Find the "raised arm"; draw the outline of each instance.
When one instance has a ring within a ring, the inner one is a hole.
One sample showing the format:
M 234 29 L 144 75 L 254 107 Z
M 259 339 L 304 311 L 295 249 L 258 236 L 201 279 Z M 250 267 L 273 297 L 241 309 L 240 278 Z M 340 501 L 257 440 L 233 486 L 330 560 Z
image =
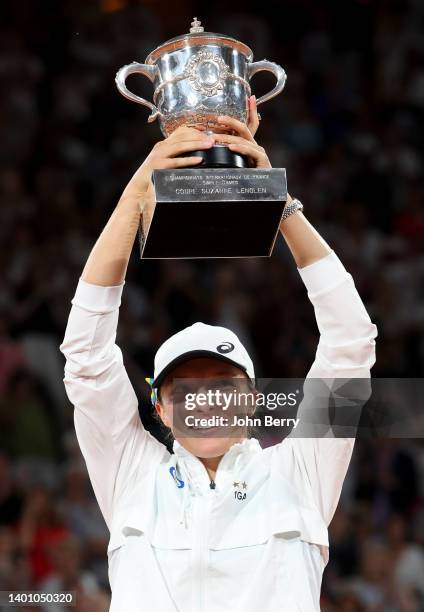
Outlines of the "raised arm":
M 124 281 L 130 256 L 139 225 L 140 216 L 150 215 L 154 204 L 151 177 L 154 169 L 179 168 L 196 165 L 201 161 L 201 157 L 174 157 L 190 151 L 209 148 L 213 145 L 214 139 L 195 129 L 183 127 L 174 131 L 172 135 L 156 144 L 144 162 L 133 176 L 124 191 L 115 209 L 92 250 L 85 265 L 81 278 L 87 282 L 97 285 L 110 286 L 118 285 Z
M 308 374 L 309 377 L 324 378 L 361 378 L 370 376 L 370 369 L 375 361 L 375 338 L 377 334 L 376 326 L 372 323 L 356 289 L 352 277 L 346 270 L 340 260 L 302 213 L 297 211 L 280 224 L 280 230 L 293 256 L 308 293 L 309 298 L 313 305 L 320 335 L 315 360 Z
M 334 252 L 301 212 L 297 211 L 280 223 L 280 230 L 292 254 L 315 311 L 320 337 L 314 362 L 308 374 L 309 379 L 361 378 L 370 376 L 370 370 L 375 360 L 375 338 L 377 333 L 357 292 L 352 278 Z M 273 448 L 277 466 L 301 493 L 301 498 L 306 500 L 310 492 L 327 526 L 332 517 L 340 495 L 342 484 L 349 464 L 355 438 L 296 437 L 295 432 Z M 259 122 L 255 99 L 250 99 L 248 126 L 231 117 L 218 118 L 221 124 L 232 129 L 234 134 L 220 134 L 218 139 L 233 150 L 247 156 L 254 167 L 261 168 L 272 167 L 266 152 L 254 139 Z M 302 402 L 298 416 L 307 406 Z M 292 198 L 288 196 L 288 204 Z M 308 407 L 313 408 L 310 401 Z
M 314 309 L 320 336 L 314 362 L 307 375 L 309 379 L 323 379 L 322 387 L 337 379 L 351 380 L 370 377 L 370 370 L 375 361 L 375 338 L 377 334 L 376 326 L 372 323 L 356 289 L 352 278 L 334 252 L 327 245 L 301 212 L 296 212 L 281 223 L 280 230 L 292 253 Z M 279 455 L 279 463 L 286 476 L 301 490 L 306 486 L 311 490 L 315 502 L 326 524 L 330 523 L 339 499 L 342 486 L 353 451 L 354 437 L 336 437 L 330 429 L 325 437 L 302 437 L 296 430 L 274 449 Z M 317 381 L 305 386 L 305 396 L 298 412 L 301 428 L 303 415 L 307 417 L 315 410 L 322 409 L 314 393 L 321 384 Z M 358 383 L 345 387 L 363 392 Z M 307 430 L 309 436 L 312 432 L 310 426 Z M 345 403 L 348 410 L 349 397 Z
M 124 498 L 126 490 L 130 490 L 134 482 L 160 461 L 167 449 L 144 429 L 139 417 L 137 399 L 124 367 L 122 352 L 115 342 L 121 298 L 129 259 L 139 225 L 140 215 L 150 214 L 153 206 L 151 176 L 153 169 L 185 167 L 197 163 L 201 158 L 173 158 L 181 153 L 210 146 L 213 142 L 195 129 L 181 128 L 170 137 L 158 143 L 127 185 L 114 211 L 89 255 L 73 299 L 64 339 L 60 349 L 66 358 L 64 382 L 69 399 L 75 405 L 74 418 L 76 432 L 97 500 L 107 525 L 111 527 L 117 500 Z

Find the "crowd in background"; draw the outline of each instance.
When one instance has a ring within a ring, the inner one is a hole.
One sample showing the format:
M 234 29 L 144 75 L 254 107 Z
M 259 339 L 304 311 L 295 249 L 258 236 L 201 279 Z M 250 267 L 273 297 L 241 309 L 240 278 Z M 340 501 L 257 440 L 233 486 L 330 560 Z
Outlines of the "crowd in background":
M 157 125 L 146 124 L 147 110 L 120 97 L 113 80 L 120 65 L 141 60 L 164 40 L 188 31 L 195 3 L 183 0 L 163 10 L 163 2 L 118 0 L 10 1 L 2 2 L 0 28 L 0 280 L 0 590 L 78 591 L 78 611 L 102 612 L 110 606 L 106 553 L 108 532 L 94 497 L 73 429 L 73 410 L 63 391 L 63 359 L 58 348 L 63 338 L 72 297 L 87 256 L 130 177 L 161 135 Z M 254 2 L 205 4 L 200 16 L 207 30 L 226 33 L 250 45 L 257 60 L 266 58 L 282 64 L 289 76 L 283 94 L 260 108 L 263 119 L 256 139 L 266 148 L 273 166 L 287 168 L 289 192 L 303 201 L 306 213 L 348 268 L 379 332 L 374 377 L 423 377 L 424 370 L 424 179 L 423 175 L 424 111 L 424 4 L 419 0 L 346 0 L 336 3 L 307 0 L 268 1 L 263 7 Z M 117 341 L 140 402 L 141 420 L 155 435 L 161 435 L 151 411 L 144 377 L 152 375 L 153 352 L 166 337 L 197 320 L 227 326 L 238 334 L 252 355 L 259 377 L 303 377 L 311 366 L 318 338 L 313 310 L 281 236 L 271 259 L 194 261 L 140 261 L 137 243 L 129 267 L 121 309 Z M 322 612 L 422 612 L 424 608 L 424 443 L 417 430 L 415 439 L 358 440 L 337 512 L 330 528 L 330 560 L 323 577 Z M 251 84 L 258 96 L 272 86 L 271 76 L 258 75 Z M 151 82 L 132 79 L 130 87 L 151 99 Z

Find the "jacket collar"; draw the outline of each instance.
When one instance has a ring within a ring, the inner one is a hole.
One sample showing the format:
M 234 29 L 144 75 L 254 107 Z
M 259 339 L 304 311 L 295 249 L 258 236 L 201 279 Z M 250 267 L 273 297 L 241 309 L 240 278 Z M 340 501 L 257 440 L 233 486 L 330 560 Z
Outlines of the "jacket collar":
M 173 451 L 175 455 L 176 463 L 189 481 L 192 488 L 200 492 L 204 491 L 209 488 L 210 478 L 204 465 L 198 457 L 194 455 L 175 439 L 173 443 Z M 228 477 L 233 477 L 233 473 L 237 468 L 247 461 L 248 456 L 260 451 L 261 447 L 257 438 L 246 438 L 241 441 L 233 444 L 224 455 L 221 459 L 216 474 L 215 480 L 218 485 Z
M 209 476 L 205 467 L 198 457 L 188 451 L 175 439 L 173 445 L 174 454 L 169 458 L 180 473 L 184 483 L 181 502 L 179 522 L 187 528 L 191 517 L 192 496 L 203 496 L 211 492 Z M 240 442 L 233 444 L 221 459 L 217 471 L 215 479 L 218 491 L 225 490 L 227 484 L 231 482 L 233 478 L 237 476 L 238 472 L 252 455 L 262 450 L 258 440 L 254 438 L 246 438 Z M 148 530 L 154 519 L 153 505 L 138 503 L 139 497 L 145 499 L 145 483 L 143 482 L 143 490 L 136 488 L 134 494 L 137 499 L 131 498 L 130 507 L 126 509 L 122 530 L 125 534 L 125 529 L 129 527 L 144 531 Z

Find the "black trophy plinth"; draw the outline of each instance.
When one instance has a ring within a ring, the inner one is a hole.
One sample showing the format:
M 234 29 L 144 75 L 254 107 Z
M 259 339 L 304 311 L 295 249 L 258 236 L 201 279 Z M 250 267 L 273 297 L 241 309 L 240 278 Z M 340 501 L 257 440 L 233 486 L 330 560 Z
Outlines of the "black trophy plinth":
M 276 239 L 283 210 L 287 197 L 286 174 L 284 169 L 230 168 L 204 168 L 200 167 L 175 170 L 155 170 L 153 176 L 156 204 L 151 222 L 144 235 L 141 223 L 139 233 L 141 259 L 262 257 L 270 256 Z
M 196 167 L 207 168 L 248 168 L 248 161 L 247 157 L 232 151 L 226 145 L 215 145 L 209 149 L 202 150 L 198 150 L 183 154 L 182 157 L 190 157 L 194 156 L 198 157 L 202 157 L 203 161 Z

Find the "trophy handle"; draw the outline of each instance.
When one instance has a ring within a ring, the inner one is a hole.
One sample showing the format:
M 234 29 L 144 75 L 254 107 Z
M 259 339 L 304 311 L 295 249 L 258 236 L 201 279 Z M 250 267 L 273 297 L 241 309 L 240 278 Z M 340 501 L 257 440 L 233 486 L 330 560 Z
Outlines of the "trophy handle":
M 266 60 L 255 62 L 248 64 L 248 75 L 249 81 L 257 72 L 264 71 L 269 71 L 276 77 L 277 83 L 273 89 L 266 94 L 258 98 L 256 104 L 258 105 L 271 99 L 280 93 L 284 88 L 287 76 L 283 68 L 277 64 Z
M 151 115 L 147 118 L 149 123 L 153 122 L 161 113 L 156 106 L 144 98 L 140 97 L 128 90 L 125 81 L 130 74 L 142 74 L 148 77 L 153 82 L 157 74 L 157 66 L 150 65 L 139 63 L 134 61 L 130 64 L 123 66 L 117 73 L 115 79 L 116 85 L 121 94 L 130 100 L 148 107 L 151 111 Z

